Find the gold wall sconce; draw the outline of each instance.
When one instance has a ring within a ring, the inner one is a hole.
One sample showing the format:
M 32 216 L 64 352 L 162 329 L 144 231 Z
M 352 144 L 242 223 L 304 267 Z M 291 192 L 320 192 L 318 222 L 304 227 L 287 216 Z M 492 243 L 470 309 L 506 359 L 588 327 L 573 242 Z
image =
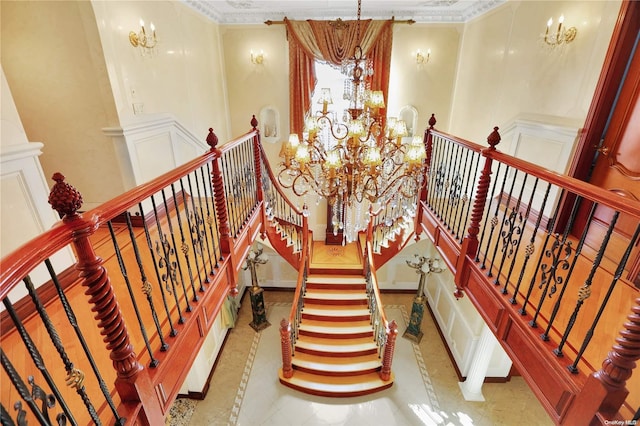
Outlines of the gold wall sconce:
M 575 38 L 578 30 L 574 27 L 567 28 L 563 26 L 564 21 L 564 17 L 562 14 L 558 20 L 558 26 L 555 32 L 551 30 L 553 23 L 553 18 L 549 18 L 547 22 L 546 30 L 543 39 L 545 43 L 553 48 L 572 42 Z
M 261 49 L 259 53 L 254 53 L 253 49 L 250 52 L 251 63 L 256 65 L 260 65 L 263 64 L 265 57 L 264 51 L 262 50 Z
M 431 53 L 431 49 L 427 49 L 427 53 L 423 53 L 420 49 L 418 49 L 415 55 L 417 65 L 421 65 L 426 63 L 429 62 Z
M 146 32 L 144 20 L 140 19 L 140 30 L 137 34 L 134 30 L 129 33 L 129 40 L 132 46 L 140 48 L 143 55 L 148 54 L 152 54 L 157 43 L 156 29 L 153 23 L 150 23 L 150 32 Z

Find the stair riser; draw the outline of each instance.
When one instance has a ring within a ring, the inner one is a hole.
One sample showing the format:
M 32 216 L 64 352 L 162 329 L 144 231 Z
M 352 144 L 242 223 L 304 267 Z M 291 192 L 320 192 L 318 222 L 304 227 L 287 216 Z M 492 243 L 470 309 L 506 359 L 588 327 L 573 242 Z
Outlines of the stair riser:
M 314 320 L 318 320 L 331 322 L 350 321 L 361 321 L 370 319 L 370 315 L 361 315 L 339 316 L 335 316 L 311 314 L 307 314 L 303 313 L 302 316 L 303 319 Z
M 305 330 L 299 330 L 299 334 L 312 337 L 316 337 L 334 339 L 352 339 L 366 337 L 370 337 L 373 341 L 373 332 L 350 333 L 339 334 L 316 332 Z
M 377 354 L 377 348 L 356 351 L 346 352 L 330 352 L 305 348 L 296 347 L 295 352 L 302 352 L 307 354 L 314 355 L 329 357 L 353 357 Z
M 284 385 L 302 392 L 313 395 L 329 397 L 353 397 L 362 396 L 378 392 L 387 389 L 393 385 L 393 383 L 389 383 L 379 387 L 373 389 L 369 389 L 357 392 L 331 392 L 312 389 L 295 385 L 284 380 L 280 379 L 280 382 Z
M 367 300 L 365 299 L 346 300 L 324 299 L 316 298 L 305 296 L 304 301 L 305 303 L 325 305 L 347 306 L 368 306 Z
M 324 376 L 334 377 L 338 377 L 357 376 L 372 373 L 381 370 L 381 367 L 374 368 L 356 371 L 340 372 L 320 370 L 313 369 L 300 366 L 293 364 L 293 370 L 303 371 L 308 373 L 313 374 Z
M 309 289 L 314 289 L 337 290 L 357 290 L 366 291 L 366 284 L 354 284 L 332 283 L 307 283 L 306 288 Z
M 363 276 L 363 269 L 353 269 L 331 268 L 323 268 L 311 267 L 309 271 L 310 274 L 319 274 L 325 275 L 329 274 L 333 275 L 337 274 L 342 275 L 346 275 Z

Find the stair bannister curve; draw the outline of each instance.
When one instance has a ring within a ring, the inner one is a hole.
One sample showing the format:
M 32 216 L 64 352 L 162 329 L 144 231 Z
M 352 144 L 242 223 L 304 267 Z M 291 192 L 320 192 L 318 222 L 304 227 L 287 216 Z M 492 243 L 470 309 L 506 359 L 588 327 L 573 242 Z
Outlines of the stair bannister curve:
M 260 183 L 259 194 L 263 201 L 263 217 L 261 231 L 262 239 L 268 238 L 273 248 L 295 268 L 299 269 L 303 262 L 302 253 L 306 234 L 310 230 L 303 230 L 307 209 L 304 205 L 302 209 L 297 207 L 283 191 L 276 179 L 259 138 L 259 132 L 256 147 L 256 163 L 261 166 L 256 168 L 260 171 Z M 254 116 L 252 123 L 255 127 L 258 123 Z

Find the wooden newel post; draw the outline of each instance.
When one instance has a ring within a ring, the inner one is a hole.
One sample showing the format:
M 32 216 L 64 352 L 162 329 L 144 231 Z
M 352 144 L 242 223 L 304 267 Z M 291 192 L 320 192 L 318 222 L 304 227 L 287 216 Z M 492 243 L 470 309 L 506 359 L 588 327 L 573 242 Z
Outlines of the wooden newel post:
M 434 127 L 437 121 L 434 114 L 432 114 L 428 122 L 429 126 L 425 133 L 423 142 L 425 146 L 425 163 L 423 181 L 422 186 L 417 204 L 414 227 L 415 231 L 415 240 L 419 242 L 421 230 L 420 225 L 422 218 L 423 205 L 421 201 L 426 201 L 428 196 L 428 181 L 430 176 L 433 145 L 433 133 Z
M 78 271 L 93 311 L 105 343 L 116 372 L 115 387 L 121 399 L 127 402 L 140 402 L 149 424 L 163 424 L 164 420 L 158 398 L 154 397 L 153 386 L 147 372 L 138 361 L 129 337 L 128 331 L 106 269 L 101 258 L 97 256 L 90 240 L 98 226 L 96 218 L 85 219 L 77 213 L 82 205 L 82 196 L 74 187 L 64 182 L 65 177 L 60 173 L 55 173 L 52 179 L 56 182 L 52 189 L 48 200 L 53 209 L 59 213 L 64 223 L 71 228 L 73 235 L 73 243 L 77 258 L 76 268 Z
M 210 146 L 215 155 L 212 161 L 212 183 L 214 190 L 214 201 L 215 209 L 218 219 L 220 238 L 220 246 L 223 256 L 229 256 L 232 249 L 232 243 L 230 233 L 230 229 L 223 178 L 220 163 L 220 159 L 222 152 L 217 148 L 218 138 L 214 133 L 212 128 L 209 128 L 209 133 L 206 139 L 207 144 Z M 231 295 L 235 296 L 238 291 L 236 286 L 230 290 Z
M 262 178 L 264 171 L 262 170 L 261 151 L 261 142 L 259 130 L 257 128 L 258 122 L 254 114 L 250 123 L 253 129 L 257 131 L 257 136 L 253 140 L 254 166 L 256 173 L 257 197 L 258 202 L 262 202 L 261 237 L 263 241 L 266 237 L 266 223 L 267 223 L 265 206 L 264 205 L 264 195 L 262 183 Z
M 467 234 L 462 244 L 460 260 L 467 256 L 475 257 L 479 242 L 478 235 L 491 180 L 491 176 L 492 158 L 486 154 L 496 150 L 495 146 L 500 142 L 501 138 L 498 132 L 499 128 L 494 126 L 493 132 L 488 136 L 487 141 L 490 147 L 483 150 L 482 154 L 485 158 L 484 166 L 479 177 L 468 229 Z M 456 280 L 456 290 L 453 295 L 457 298 L 463 297 L 462 289 L 464 285 Z M 462 274 L 456 274 L 457 279 Z
M 387 340 L 384 351 L 383 358 L 382 368 L 380 372 L 380 378 L 383 380 L 389 380 L 391 376 L 391 368 L 398 330 L 397 322 L 393 319 L 389 324 L 389 328 L 387 333 Z
M 629 392 L 626 388 L 626 382 L 632 375 L 637 362 L 640 358 L 640 298 L 637 298 L 631 312 L 627 317 L 628 321 L 624 323 L 615 344 L 604 361 L 600 370 L 591 374 L 566 417 L 570 424 L 591 424 L 591 421 L 597 417 L 607 420 L 621 420 L 616 417 Z
M 292 360 L 291 337 L 290 333 L 291 329 L 289 322 L 283 318 L 280 324 L 280 335 L 282 354 L 283 367 L 282 368 L 284 378 L 289 378 L 293 376 Z

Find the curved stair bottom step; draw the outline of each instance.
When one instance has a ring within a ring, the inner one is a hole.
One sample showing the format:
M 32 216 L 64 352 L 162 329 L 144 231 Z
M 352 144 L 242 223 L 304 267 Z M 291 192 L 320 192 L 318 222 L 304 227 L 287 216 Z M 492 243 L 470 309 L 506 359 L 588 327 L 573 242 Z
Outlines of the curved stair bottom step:
M 356 376 L 339 377 L 319 375 L 296 370 L 291 378 L 285 378 L 281 369 L 279 369 L 279 380 L 283 385 L 307 394 L 329 397 L 354 397 L 372 394 L 389 388 L 393 385 L 394 379 L 393 372 L 389 380 L 382 380 L 377 372 Z

